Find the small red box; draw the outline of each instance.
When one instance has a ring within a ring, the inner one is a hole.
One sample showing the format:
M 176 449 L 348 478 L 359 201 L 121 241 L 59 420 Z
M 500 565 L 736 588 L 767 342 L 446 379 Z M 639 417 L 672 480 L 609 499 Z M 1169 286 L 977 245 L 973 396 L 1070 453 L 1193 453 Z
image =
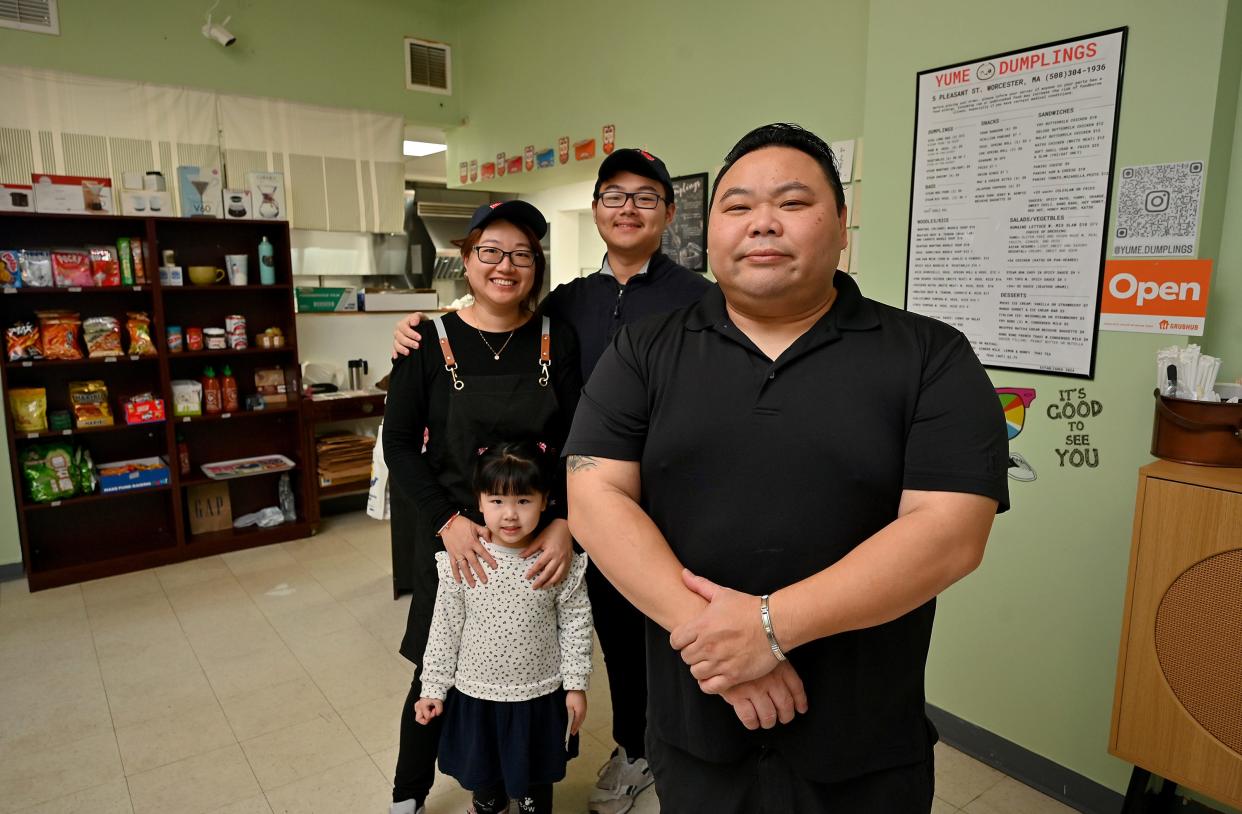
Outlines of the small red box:
M 123 404 L 126 424 L 138 424 L 164 421 L 166 417 L 164 402 L 161 398 L 152 400 L 128 401 Z

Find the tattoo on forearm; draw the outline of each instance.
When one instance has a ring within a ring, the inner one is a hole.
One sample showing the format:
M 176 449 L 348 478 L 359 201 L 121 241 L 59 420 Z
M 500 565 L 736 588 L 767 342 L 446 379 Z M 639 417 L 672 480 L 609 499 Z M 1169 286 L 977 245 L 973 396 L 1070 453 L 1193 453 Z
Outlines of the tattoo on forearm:
M 575 455 L 571 455 L 567 457 L 567 466 L 568 472 L 573 473 L 585 470 L 596 469 L 598 465 L 594 457 Z

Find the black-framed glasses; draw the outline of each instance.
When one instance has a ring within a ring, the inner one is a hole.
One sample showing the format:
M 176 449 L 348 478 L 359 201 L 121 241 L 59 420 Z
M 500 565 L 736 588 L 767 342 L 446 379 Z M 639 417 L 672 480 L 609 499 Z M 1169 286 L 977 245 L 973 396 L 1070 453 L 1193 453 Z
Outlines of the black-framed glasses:
M 608 191 L 599 194 L 597 200 L 607 208 L 620 208 L 626 205 L 627 200 L 632 199 L 636 208 L 641 209 L 655 209 L 661 201 L 666 200 L 661 196 L 652 192 L 634 192 Z
M 501 263 L 504 257 L 508 256 L 512 265 L 516 267 L 529 267 L 534 265 L 535 257 L 533 251 L 520 249 L 506 252 L 496 247 L 488 246 L 475 246 L 474 249 L 480 261 L 487 264 L 494 265 Z

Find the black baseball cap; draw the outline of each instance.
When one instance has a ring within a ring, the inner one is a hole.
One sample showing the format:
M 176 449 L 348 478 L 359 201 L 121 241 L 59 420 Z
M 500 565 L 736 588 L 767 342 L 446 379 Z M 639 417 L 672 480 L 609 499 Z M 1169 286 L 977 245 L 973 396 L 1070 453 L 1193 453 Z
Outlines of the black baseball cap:
M 485 204 L 476 209 L 471 219 L 467 233 L 484 227 L 494 220 L 500 219 L 525 226 L 533 232 L 536 238 L 542 240 L 547 232 L 548 225 L 542 213 L 533 205 L 525 201 L 516 199 Z
M 659 182 L 663 185 L 668 203 L 674 203 L 674 193 L 670 175 L 663 161 L 649 152 L 639 149 L 628 148 L 616 150 L 605 159 L 600 166 L 594 193 L 595 197 L 598 198 L 602 184 L 619 173 L 627 171 Z

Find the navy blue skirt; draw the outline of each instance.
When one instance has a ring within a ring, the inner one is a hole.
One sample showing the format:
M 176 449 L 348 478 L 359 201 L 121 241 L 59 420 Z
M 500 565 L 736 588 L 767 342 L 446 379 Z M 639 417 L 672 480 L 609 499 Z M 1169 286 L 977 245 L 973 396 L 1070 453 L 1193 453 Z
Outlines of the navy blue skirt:
M 499 702 L 476 699 L 451 688 L 446 698 L 438 754 L 440 771 L 455 778 L 466 790 L 479 791 L 502 786 L 511 799 L 526 796 L 530 786 L 554 783 L 564 779 L 567 761 L 578 755 L 578 735 L 573 735 L 566 744 L 568 717 L 564 688 L 528 701 Z

